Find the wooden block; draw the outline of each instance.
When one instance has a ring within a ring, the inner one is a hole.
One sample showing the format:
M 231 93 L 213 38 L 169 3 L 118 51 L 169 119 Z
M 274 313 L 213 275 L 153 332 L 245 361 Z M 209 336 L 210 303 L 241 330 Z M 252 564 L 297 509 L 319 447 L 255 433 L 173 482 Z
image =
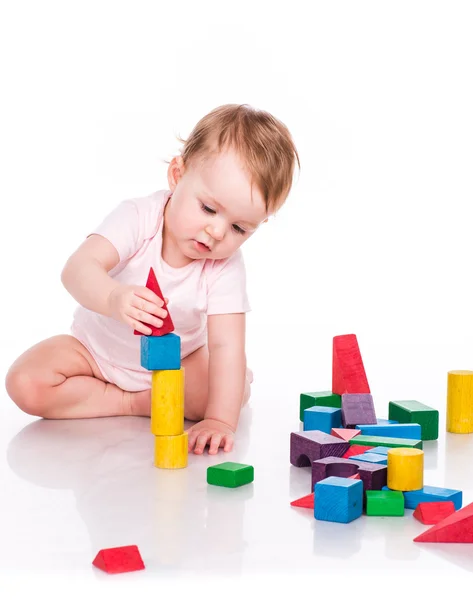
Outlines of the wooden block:
M 354 475 L 352 475 L 347 478 L 349 479 L 361 479 L 359 474 L 357 473 Z
M 404 516 L 404 497 L 401 491 L 368 490 L 366 493 L 366 514 L 369 516 Z
M 387 465 L 387 457 L 380 454 L 371 453 L 369 452 L 366 452 L 349 459 L 352 460 L 356 459 L 357 461 L 368 462 L 375 464 L 380 464 Z
M 455 433 L 473 433 L 473 371 L 462 370 L 448 371 L 447 394 L 447 422 L 446 427 L 448 432 Z
M 314 509 L 314 494 L 312 491 L 312 493 L 291 502 L 291 506 Z
M 409 424 L 367 425 L 357 425 L 357 427 L 361 432 L 362 435 L 392 437 L 420 440 L 421 438 L 421 426 L 416 423 L 407 423 Z
M 311 490 L 313 490 L 316 483 L 330 476 L 335 476 L 347 478 L 355 474 L 359 474 L 365 491 L 369 489 L 381 489 L 386 485 L 387 479 L 387 466 L 336 457 L 329 457 L 317 460 L 312 463 L 312 469 Z
M 164 306 L 168 314 L 163 320 L 163 324 L 160 328 L 148 323 L 142 323 L 152 330 L 151 336 L 162 336 L 171 333 L 174 329 L 174 325 L 169 310 L 168 306 Z M 152 291 L 165 303 L 164 297 L 162 293 L 156 277 L 153 268 L 150 269 L 146 286 Z M 144 335 L 136 330 L 134 332 L 135 335 Z
M 422 502 L 418 504 L 413 514 L 413 516 L 423 524 L 436 524 L 455 512 L 455 507 L 453 501 L 448 501 L 444 502 Z
M 386 456 L 387 458 L 387 454 L 389 450 L 389 448 L 388 446 L 382 447 L 384 446 L 378 446 L 376 447 L 371 447 L 370 452 L 373 453 L 382 454 Z
M 458 511 L 462 505 L 462 492 L 458 490 L 429 486 L 425 486 L 420 490 L 416 491 L 404 492 L 405 504 L 405 508 L 414 509 L 422 502 L 432 502 L 447 501 L 451 500 Z M 382 489 L 389 489 L 387 486 Z
M 348 442 L 319 431 L 308 431 L 306 432 L 295 432 L 291 433 L 290 442 L 290 460 L 291 464 L 297 467 L 303 467 L 310 466 L 314 460 L 330 456 L 342 456 L 349 446 Z
M 155 436 L 155 466 L 164 469 L 178 469 L 187 467 L 188 453 L 188 435 L 186 431 L 180 435 L 172 436 Z
M 439 411 L 417 401 L 408 400 L 406 401 L 393 401 L 389 402 L 389 419 L 397 420 L 400 423 L 418 423 L 421 427 L 421 440 L 434 440 L 438 439 L 439 425 Z
M 234 488 L 251 483 L 254 479 L 254 466 L 233 462 L 225 462 L 207 468 L 207 483 L 209 484 L 223 487 Z
M 388 474 L 387 485 L 391 490 L 402 491 L 413 491 L 423 489 L 424 453 L 422 449 L 398 447 L 389 449 L 387 455 Z
M 92 564 L 96 567 L 110 574 L 114 574 L 142 570 L 145 568 L 143 561 L 138 548 L 136 545 L 125 546 L 105 549 L 99 551 Z
M 315 519 L 334 522 L 349 523 L 362 515 L 363 505 L 363 486 L 362 481 L 332 476 L 316 483 L 314 491 L 314 515 Z
M 388 419 L 381 418 L 377 418 L 377 424 L 380 425 L 399 424 L 399 421 Z
M 361 455 L 368 451 L 372 451 L 370 446 L 350 445 L 349 449 L 342 455 L 342 458 L 350 458 L 354 456 Z
M 330 432 L 332 436 L 338 437 L 348 442 L 351 439 L 357 435 L 361 434 L 360 430 L 356 429 L 333 428 L 332 428 L 331 432 Z
M 454 543 L 473 543 L 473 502 L 465 507 L 452 514 L 415 538 L 414 542 Z
M 334 394 L 330 391 L 321 391 L 323 392 L 305 393 L 300 393 L 300 421 L 304 421 L 304 410 L 314 406 L 328 406 L 334 408 L 341 408 L 341 396 L 337 394 Z
M 345 393 L 360 394 L 370 393 L 370 390 L 357 340 L 356 335 L 352 334 L 336 336 L 333 339 L 332 385 L 332 392 L 340 395 Z
M 158 337 L 148 336 L 141 336 L 141 366 L 146 369 L 151 371 L 158 370 L 179 370 L 181 367 L 181 339 L 177 334 L 170 333 L 170 334 Z
M 350 445 L 382 446 L 395 447 L 409 447 L 422 449 L 422 440 L 417 440 L 405 439 L 388 437 L 366 436 L 360 434 L 349 441 Z
M 157 436 L 173 436 L 182 434 L 184 431 L 184 368 L 178 370 L 156 371 L 152 371 L 151 406 L 151 432 Z
M 347 393 L 342 395 L 342 404 L 341 411 L 342 423 L 344 427 L 359 428 L 355 425 L 358 423 L 375 424 L 377 423 L 373 400 L 371 394 L 357 394 Z
M 303 427 L 304 431 L 317 430 L 330 434 L 333 427 L 338 428 L 341 426 L 341 410 L 336 408 L 323 406 L 315 406 L 304 410 L 304 423 Z

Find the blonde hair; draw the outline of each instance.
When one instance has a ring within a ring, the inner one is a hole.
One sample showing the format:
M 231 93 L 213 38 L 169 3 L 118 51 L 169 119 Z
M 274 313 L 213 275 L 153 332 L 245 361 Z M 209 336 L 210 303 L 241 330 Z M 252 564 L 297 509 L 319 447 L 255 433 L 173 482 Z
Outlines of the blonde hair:
M 288 128 L 268 112 L 256 109 L 246 104 L 227 104 L 216 108 L 201 119 L 195 126 L 187 140 L 179 139 L 184 145 L 181 155 L 185 167 L 195 159 L 229 147 L 235 150 L 242 159 L 244 164 L 264 198 L 267 213 L 274 213 L 283 205 L 291 189 L 296 161 L 300 170 L 300 163 L 298 153 Z

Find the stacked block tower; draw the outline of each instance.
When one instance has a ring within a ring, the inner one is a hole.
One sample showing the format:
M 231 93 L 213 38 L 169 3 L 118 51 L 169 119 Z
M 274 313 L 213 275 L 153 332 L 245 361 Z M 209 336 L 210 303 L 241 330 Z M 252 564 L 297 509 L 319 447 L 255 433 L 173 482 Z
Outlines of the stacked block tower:
M 151 431 L 155 437 L 155 446 L 154 463 L 156 467 L 166 469 L 179 469 L 187 466 L 188 450 L 188 436 L 184 429 L 184 370 L 181 364 L 181 341 L 179 336 L 173 333 L 174 326 L 167 306 L 168 315 L 163 321 L 163 326 L 159 328 L 149 325 L 152 330 L 151 335 L 147 336 L 135 331 L 134 333 L 141 336 L 141 367 L 152 371 L 151 404 Z M 163 296 L 154 272 L 151 267 L 146 285 L 150 289 L 164 301 Z

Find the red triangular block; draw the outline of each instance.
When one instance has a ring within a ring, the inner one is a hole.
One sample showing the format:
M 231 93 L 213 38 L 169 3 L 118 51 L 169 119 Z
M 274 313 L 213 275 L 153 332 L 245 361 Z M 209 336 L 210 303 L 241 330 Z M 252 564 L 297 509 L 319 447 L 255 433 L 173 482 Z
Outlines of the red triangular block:
M 470 504 L 452 514 L 426 531 L 415 538 L 413 542 L 455 543 L 473 543 L 473 503 Z
M 359 479 L 357 480 L 361 479 L 360 475 L 357 473 L 353 475 L 348 477 L 348 478 L 353 479 Z
M 343 458 L 350 458 L 350 457 L 365 453 L 367 451 L 371 450 L 373 446 L 352 445 L 350 447 L 345 453 L 342 457 Z
M 301 507 L 314 509 L 314 493 L 312 493 L 299 499 L 295 500 L 291 502 L 291 506 Z
M 370 393 L 370 390 L 363 363 L 357 340 L 356 335 L 352 334 L 336 336 L 333 339 L 332 387 L 332 393 L 341 395 L 347 393 Z
M 423 502 L 419 503 L 414 511 L 413 516 L 422 523 L 431 525 L 436 524 L 443 520 L 455 512 L 455 507 L 453 501 L 443 501 L 439 502 Z
M 102 570 L 110 574 L 114 574 L 134 571 L 144 569 L 145 567 L 138 548 L 135 544 L 130 546 L 127 546 L 105 549 L 100 550 L 93 562 L 93 565 Z
M 166 306 L 167 313 L 168 313 L 166 317 L 163 321 L 162 327 L 158 328 L 148 323 L 144 323 L 147 327 L 151 328 L 152 332 L 149 336 L 162 336 L 171 333 L 175 328 L 172 320 L 170 315 L 168 307 Z M 148 288 L 152 291 L 164 302 L 164 297 L 159 286 L 157 279 L 154 272 L 152 266 L 150 269 L 146 286 Z M 135 335 L 144 335 L 136 330 L 134 332 Z
M 334 436 L 342 439 L 348 442 L 348 441 L 361 433 L 361 431 L 356 429 L 355 429 L 332 428 L 331 433 Z

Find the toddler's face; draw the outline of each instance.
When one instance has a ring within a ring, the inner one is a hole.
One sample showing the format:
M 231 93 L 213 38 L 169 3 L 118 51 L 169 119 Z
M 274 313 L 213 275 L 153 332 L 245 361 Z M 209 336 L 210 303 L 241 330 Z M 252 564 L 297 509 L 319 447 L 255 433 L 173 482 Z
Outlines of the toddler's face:
M 165 233 L 179 254 L 184 263 L 203 258 L 218 259 L 229 257 L 253 234 L 261 223 L 268 218 L 263 197 L 255 185 L 251 186 L 250 176 L 243 167 L 237 154 L 233 150 L 229 149 L 203 160 L 198 159 L 184 169 L 181 157 L 174 158 L 168 169 L 168 180 L 172 196 L 165 210 Z

